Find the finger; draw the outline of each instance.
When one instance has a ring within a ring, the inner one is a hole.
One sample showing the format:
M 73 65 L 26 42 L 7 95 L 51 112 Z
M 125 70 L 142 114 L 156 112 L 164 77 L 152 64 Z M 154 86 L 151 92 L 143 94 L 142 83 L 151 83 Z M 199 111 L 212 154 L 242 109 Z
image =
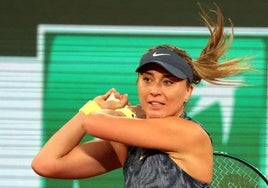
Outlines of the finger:
M 115 88 L 111 88 L 110 90 L 103 95 L 103 99 L 106 100 L 108 99 L 111 94 L 111 93 L 115 93 L 116 92 Z
M 120 95 L 120 99 L 117 99 L 113 101 L 110 101 L 113 103 L 109 103 L 114 105 L 112 105 L 113 107 L 111 108 L 115 109 L 122 108 L 126 106 L 128 102 L 128 95 L 126 94 L 122 95 Z
M 119 100 L 121 100 L 122 96 L 119 92 L 115 91 L 117 92 L 114 92 L 114 97 Z
M 128 104 L 128 94 L 123 94 L 125 95 L 121 95 L 120 102 L 124 104 Z

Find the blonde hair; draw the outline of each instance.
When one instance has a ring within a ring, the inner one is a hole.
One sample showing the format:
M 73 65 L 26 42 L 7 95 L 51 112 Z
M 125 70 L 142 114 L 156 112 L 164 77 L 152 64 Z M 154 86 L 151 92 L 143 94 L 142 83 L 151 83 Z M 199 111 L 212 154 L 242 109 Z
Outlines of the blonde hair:
M 208 82 L 213 84 L 228 85 L 240 85 L 244 84 L 240 81 L 234 80 L 226 80 L 222 78 L 224 78 L 232 76 L 241 74 L 245 70 L 252 70 L 249 64 L 244 62 L 239 63 L 250 58 L 248 57 L 242 57 L 230 59 L 226 59 L 225 61 L 221 62 L 219 60 L 229 49 L 233 40 L 234 35 L 233 26 L 231 20 L 229 20 L 231 24 L 232 31 L 229 37 L 224 30 L 224 18 L 218 6 L 216 6 L 216 10 L 209 10 L 217 16 L 216 22 L 210 17 L 208 16 L 208 12 L 206 11 L 200 6 L 200 15 L 208 29 L 209 29 L 210 35 L 208 42 L 197 59 L 193 60 L 187 53 L 187 52 L 175 46 L 169 45 L 160 45 L 156 47 L 151 48 L 151 50 L 158 48 L 166 48 L 170 49 L 174 51 L 184 59 L 193 69 L 194 74 L 194 78 L 193 83 L 198 84 L 202 79 Z

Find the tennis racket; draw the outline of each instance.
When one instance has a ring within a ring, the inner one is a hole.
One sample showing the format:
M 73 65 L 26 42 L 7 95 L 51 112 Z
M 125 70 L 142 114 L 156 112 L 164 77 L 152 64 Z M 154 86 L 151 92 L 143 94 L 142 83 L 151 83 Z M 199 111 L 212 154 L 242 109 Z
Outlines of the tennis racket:
M 266 177 L 255 167 L 249 163 L 242 159 L 226 153 L 224 152 L 214 152 L 214 164 L 213 177 L 211 187 L 214 188 L 267 188 L 268 186 L 268 181 Z

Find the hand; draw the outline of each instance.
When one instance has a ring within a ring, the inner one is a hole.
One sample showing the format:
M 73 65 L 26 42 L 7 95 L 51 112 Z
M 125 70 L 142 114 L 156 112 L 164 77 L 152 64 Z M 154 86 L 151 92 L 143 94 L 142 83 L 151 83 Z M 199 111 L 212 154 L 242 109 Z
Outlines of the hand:
M 140 105 L 134 105 L 136 106 L 130 105 L 129 104 L 129 108 L 134 112 L 135 112 L 136 116 L 136 118 L 145 119 L 146 117 L 146 115 L 144 111 Z
M 98 103 L 99 106 L 103 109 L 108 109 L 115 110 L 113 109 L 123 108 L 128 102 L 128 98 L 127 94 L 122 95 L 118 92 L 113 88 L 108 91 L 108 92 L 103 95 L 98 96 L 94 98 L 94 101 Z M 116 101 L 112 100 L 107 100 L 112 93 L 114 93 L 115 100 L 116 99 L 117 99 Z

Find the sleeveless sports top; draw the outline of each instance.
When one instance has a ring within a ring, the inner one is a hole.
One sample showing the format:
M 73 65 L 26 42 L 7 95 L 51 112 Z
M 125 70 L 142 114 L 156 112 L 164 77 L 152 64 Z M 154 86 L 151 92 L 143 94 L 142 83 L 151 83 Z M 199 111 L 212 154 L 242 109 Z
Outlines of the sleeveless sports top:
M 130 147 L 128 151 L 128 155 L 123 168 L 124 177 L 125 183 L 124 187 L 127 188 L 207 188 L 211 185 L 200 181 L 199 181 L 192 177 L 181 169 L 168 155 L 169 154 L 156 150 L 139 148 L 137 147 Z M 192 120 L 184 113 L 181 117 Z

